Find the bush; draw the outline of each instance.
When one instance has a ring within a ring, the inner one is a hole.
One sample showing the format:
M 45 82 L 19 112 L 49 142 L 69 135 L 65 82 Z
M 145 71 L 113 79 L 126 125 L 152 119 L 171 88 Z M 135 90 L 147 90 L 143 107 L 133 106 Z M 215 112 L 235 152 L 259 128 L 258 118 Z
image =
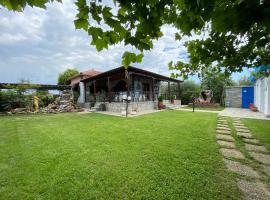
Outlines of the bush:
M 44 91 L 41 92 L 39 91 L 35 93 L 31 94 L 21 94 L 23 93 L 16 91 L 18 90 L 8 90 L 6 91 L 0 91 L 0 112 L 6 112 L 16 108 L 25 108 L 32 109 L 33 107 L 33 101 L 32 103 L 33 96 L 38 96 L 39 100 L 39 107 L 45 107 L 49 105 L 51 103 L 53 103 L 58 95 L 47 94 L 49 93 Z
M 193 81 L 186 81 L 182 83 L 181 84 L 181 103 L 184 105 L 186 105 L 190 103 L 191 101 L 192 103 L 192 97 L 199 97 L 200 89 L 200 85 L 197 84 Z
M 159 96 L 158 99 L 159 102 L 162 102 L 163 100 L 163 96 Z
M 32 106 L 32 97 L 31 95 L 27 95 L 21 94 L 16 91 L 12 90 L 9 90 L 5 91 L 0 91 L 0 112 L 4 112 L 9 111 L 12 109 L 19 108 L 29 108 L 29 110 Z

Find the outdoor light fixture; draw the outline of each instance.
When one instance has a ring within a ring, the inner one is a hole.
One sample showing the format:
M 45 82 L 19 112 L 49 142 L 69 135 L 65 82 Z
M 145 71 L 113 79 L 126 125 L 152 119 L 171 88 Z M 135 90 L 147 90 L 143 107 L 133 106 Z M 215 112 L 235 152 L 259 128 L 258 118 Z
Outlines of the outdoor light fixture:
M 128 104 L 131 100 L 131 96 L 123 95 L 122 97 L 124 102 L 125 100 L 126 104 L 126 117 L 127 119 L 128 111 Z

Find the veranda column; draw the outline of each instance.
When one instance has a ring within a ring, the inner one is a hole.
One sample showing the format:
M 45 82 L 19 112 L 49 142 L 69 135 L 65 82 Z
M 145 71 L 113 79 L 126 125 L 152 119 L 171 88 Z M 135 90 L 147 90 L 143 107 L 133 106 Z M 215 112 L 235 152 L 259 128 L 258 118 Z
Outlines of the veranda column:
M 94 85 L 94 100 L 96 103 L 96 81 L 94 79 L 93 83 Z
M 180 82 L 177 83 L 178 87 L 178 92 L 179 98 L 178 98 L 180 101 L 181 97 L 181 93 Z
M 108 94 L 109 99 L 108 97 L 109 101 L 110 103 L 111 101 L 111 86 L 110 77 L 108 77 L 107 80 Z
M 169 101 L 171 96 L 170 85 L 170 81 L 168 81 L 168 99 Z
M 152 100 L 155 101 L 155 92 L 154 94 L 155 90 L 154 92 L 155 89 L 154 88 L 155 80 L 152 76 Z
M 78 103 L 85 103 L 85 83 L 84 82 L 80 82 L 79 85 L 80 91 L 80 95 L 78 99 Z

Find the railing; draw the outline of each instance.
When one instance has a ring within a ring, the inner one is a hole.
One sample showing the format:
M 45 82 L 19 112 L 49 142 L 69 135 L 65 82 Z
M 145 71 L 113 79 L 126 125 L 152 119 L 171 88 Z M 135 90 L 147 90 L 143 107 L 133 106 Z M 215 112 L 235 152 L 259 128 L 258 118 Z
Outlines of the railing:
M 153 101 L 158 100 L 158 96 L 162 96 L 164 100 L 170 100 L 173 95 L 174 99 L 180 99 L 179 96 L 179 95 L 173 93 L 169 94 L 167 93 L 161 94 L 150 92 L 136 92 L 132 91 L 131 93 L 130 91 L 131 101 L 136 102 Z M 90 102 L 122 102 L 125 94 L 127 97 L 127 92 L 112 92 L 110 93 L 98 93 L 95 95 L 92 94 L 88 96 L 87 100 Z

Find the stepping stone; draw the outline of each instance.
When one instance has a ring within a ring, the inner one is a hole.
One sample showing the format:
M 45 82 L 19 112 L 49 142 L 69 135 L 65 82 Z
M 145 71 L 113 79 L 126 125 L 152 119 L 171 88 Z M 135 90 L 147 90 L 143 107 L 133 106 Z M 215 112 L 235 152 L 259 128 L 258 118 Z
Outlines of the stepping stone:
M 218 140 L 232 141 L 233 143 L 234 139 L 233 137 L 229 135 L 217 134 L 216 137 Z
M 263 165 L 264 172 L 269 176 L 270 176 L 270 166 Z
M 219 134 L 231 135 L 231 131 L 223 130 L 217 130 L 216 132 Z
M 245 198 L 243 199 L 250 200 L 269 200 L 270 198 L 270 193 L 268 190 L 266 185 L 261 182 L 257 181 L 258 182 L 253 182 L 245 180 L 239 180 L 237 184 L 239 188 L 243 194 Z
M 252 133 L 241 132 L 237 132 L 236 134 L 241 137 L 246 138 L 252 139 L 254 137 L 250 134 Z
M 260 144 L 259 140 L 255 139 L 242 138 L 244 139 L 242 140 L 246 143 L 250 143 L 253 144 L 260 145 Z
M 251 144 L 245 144 L 245 148 L 249 151 L 259 152 L 268 153 L 268 151 L 264 146 L 260 146 Z
M 270 155 L 266 154 L 253 152 L 249 152 L 250 155 L 256 160 L 261 163 L 265 164 L 270 165 Z
M 234 125 L 235 128 L 242 129 L 247 129 L 247 127 L 243 125 Z
M 220 140 L 217 140 L 217 143 L 221 146 L 229 148 L 236 148 L 234 143 L 232 142 Z
M 241 132 L 249 133 L 251 132 L 247 129 L 244 129 L 236 128 L 236 131 Z
M 223 159 L 225 164 L 228 169 L 229 170 L 233 172 L 241 175 L 250 177 L 255 178 L 260 178 L 260 175 L 254 170 L 250 167 L 242 164 L 239 162 L 234 161 L 226 159 Z
M 232 129 L 225 127 L 217 127 L 218 130 L 225 130 L 230 131 Z
M 217 124 L 217 127 L 224 127 L 228 128 L 228 125 L 226 124 Z
M 244 124 L 240 123 L 233 123 L 234 128 L 235 127 L 240 126 L 244 126 Z
M 245 158 L 243 154 L 239 151 L 234 149 L 221 148 L 220 151 L 220 152 L 224 157 L 233 158 L 239 159 L 243 159 Z

